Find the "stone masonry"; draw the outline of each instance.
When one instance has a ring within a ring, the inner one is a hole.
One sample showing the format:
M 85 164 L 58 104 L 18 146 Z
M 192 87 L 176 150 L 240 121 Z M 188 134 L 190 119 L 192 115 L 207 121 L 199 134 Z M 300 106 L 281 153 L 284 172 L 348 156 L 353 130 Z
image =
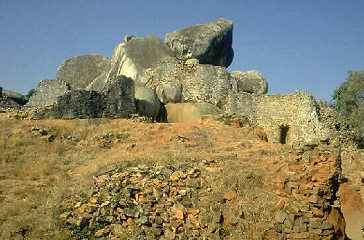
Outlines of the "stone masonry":
M 321 139 L 332 138 L 336 135 L 333 129 L 330 130 L 325 123 L 325 119 L 320 118 L 320 109 L 315 99 L 308 92 L 296 92 L 292 94 L 263 95 L 240 93 L 236 96 L 231 96 L 227 105 L 226 111 L 234 113 L 239 116 L 245 116 L 255 125 L 264 128 L 269 141 L 279 143 L 286 143 L 291 144 L 295 142 L 303 141 L 307 142 L 316 139 Z

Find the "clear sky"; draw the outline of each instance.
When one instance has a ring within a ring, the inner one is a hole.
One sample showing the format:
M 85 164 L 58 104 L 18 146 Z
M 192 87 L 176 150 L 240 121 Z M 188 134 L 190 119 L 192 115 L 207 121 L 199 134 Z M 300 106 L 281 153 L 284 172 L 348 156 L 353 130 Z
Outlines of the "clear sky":
M 233 62 L 228 71 L 255 69 L 262 73 L 269 84 L 269 94 L 293 92 L 297 90 L 310 92 L 317 98 L 329 101 L 334 89 L 344 81 L 348 70 L 364 70 L 364 0 L 307 0 L 303 1 L 285 0 L 184 0 L 180 1 L 166 0 L 161 1 L 143 0 L 126 1 L 122 0 L 0 0 L 0 83 L 5 89 L 14 90 L 25 94 L 32 88 L 36 88 L 38 82 L 43 79 L 51 79 L 55 77 L 57 67 L 65 60 L 74 56 L 95 53 L 111 57 L 113 50 L 123 39 L 126 34 L 132 34 L 140 37 L 155 35 L 164 40 L 165 34 L 186 26 L 209 22 L 221 17 L 234 21 L 233 45 L 235 56 Z

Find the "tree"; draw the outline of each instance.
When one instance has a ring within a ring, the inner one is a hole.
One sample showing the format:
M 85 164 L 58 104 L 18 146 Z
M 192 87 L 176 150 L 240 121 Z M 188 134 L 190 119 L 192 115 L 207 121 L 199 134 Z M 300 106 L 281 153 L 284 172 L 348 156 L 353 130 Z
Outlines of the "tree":
M 360 71 L 348 71 L 348 75 L 345 82 L 335 89 L 332 98 L 333 106 L 338 112 L 354 129 L 359 136 L 360 137 L 364 137 L 364 70 Z
M 30 96 L 32 96 L 36 91 L 34 88 L 30 90 L 29 91 L 26 96 L 28 97 L 26 98 L 30 98 Z

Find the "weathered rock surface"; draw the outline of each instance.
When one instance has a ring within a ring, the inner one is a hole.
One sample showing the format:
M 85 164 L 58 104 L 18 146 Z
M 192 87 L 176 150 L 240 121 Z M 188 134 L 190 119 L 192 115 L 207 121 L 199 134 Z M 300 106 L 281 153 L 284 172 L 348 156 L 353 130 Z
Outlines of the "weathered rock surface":
M 147 86 L 154 89 L 159 85 L 166 82 L 174 82 L 182 85 L 182 91 L 181 102 L 200 102 L 210 103 L 216 106 L 220 107 L 224 105 L 229 91 L 233 88 L 229 74 L 224 67 L 202 64 L 185 64 L 184 61 L 180 61 L 176 59 L 168 59 L 156 68 L 153 77 Z
M 244 92 L 260 94 L 266 94 L 268 91 L 268 84 L 266 80 L 264 78 L 258 71 L 254 70 L 250 70 L 245 72 L 235 71 L 230 74 L 232 78 L 236 80 L 237 82 L 237 88 L 238 92 Z
M 126 42 L 120 44 L 115 48 L 112 59 L 111 69 L 108 75 L 108 80 L 120 75 L 124 75 L 131 78 L 135 81 L 135 86 L 145 86 L 150 77 L 150 76 L 147 72 L 157 66 L 158 63 L 175 56 L 173 53 L 164 42 L 155 36 L 151 35 L 143 38 L 134 37 Z
M 7 90 L 3 90 L 2 93 L 15 102 L 21 105 L 22 105 L 26 104 L 29 99 L 28 100 L 27 96 L 21 94 L 13 91 Z
M 213 105 L 206 103 L 171 103 L 164 106 L 166 107 L 167 117 L 167 122 L 169 123 L 188 122 L 197 122 L 203 119 L 203 117 L 211 116 L 216 115 L 222 114 L 222 110 Z
M 104 116 L 112 116 L 120 118 L 126 118 L 130 114 L 135 112 L 135 105 L 134 101 L 135 95 L 135 90 L 134 81 L 130 78 L 123 76 L 118 76 L 114 79 L 112 79 L 107 82 L 105 88 L 103 92 L 103 96 L 105 104 Z
M 68 83 L 72 90 L 81 90 L 85 89 L 88 85 L 92 83 L 94 79 L 107 72 L 110 70 L 111 59 L 103 55 L 93 54 L 91 55 L 75 56 L 65 61 L 59 66 L 57 70 L 57 74 L 55 79 L 61 79 Z
M 91 91 L 95 91 L 101 93 L 103 90 L 107 82 L 107 72 L 105 72 L 103 73 L 97 77 L 87 86 L 85 90 Z
M 140 115 L 148 117 L 154 119 L 156 119 L 159 113 L 161 106 L 161 104 L 154 91 L 146 87 L 136 87 L 135 90 L 135 94 L 136 110 Z
M 0 88 L 0 107 L 5 109 L 6 107 L 13 106 L 18 106 L 18 103 L 8 97 L 8 96 L 2 93 L 5 91 L 1 86 Z M 0 110 L 4 110 L 2 109 L 0 109 Z
M 50 105 L 56 102 L 58 98 L 58 97 L 63 95 L 68 91 L 70 90 L 69 84 L 66 82 L 62 80 L 52 79 L 47 79 L 39 82 L 37 88 L 36 92 L 29 98 L 29 100 L 26 105 L 29 106 L 41 107 Z
M 179 83 L 175 82 L 164 82 L 166 83 L 162 83 L 156 87 L 156 92 L 157 96 L 162 103 L 165 104 L 169 103 L 169 102 L 173 103 L 177 103 L 181 101 L 182 87 L 183 86 Z
M 232 45 L 233 23 L 226 19 L 220 18 L 220 19 L 204 24 L 186 27 L 171 33 L 168 33 L 165 37 L 165 42 L 176 54 L 178 58 L 183 59 L 196 58 L 203 64 L 210 64 L 228 67 L 232 62 L 234 53 L 233 52 Z

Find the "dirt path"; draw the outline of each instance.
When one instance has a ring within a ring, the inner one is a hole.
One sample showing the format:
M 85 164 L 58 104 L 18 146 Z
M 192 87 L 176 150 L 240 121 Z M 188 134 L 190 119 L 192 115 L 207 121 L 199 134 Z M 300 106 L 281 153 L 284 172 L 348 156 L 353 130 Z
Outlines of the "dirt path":
M 346 221 L 346 232 L 348 237 L 353 240 L 357 240 L 364 239 L 362 236 L 360 229 L 361 226 L 364 221 L 364 212 L 356 211 L 354 212 L 345 212 L 343 213 Z

